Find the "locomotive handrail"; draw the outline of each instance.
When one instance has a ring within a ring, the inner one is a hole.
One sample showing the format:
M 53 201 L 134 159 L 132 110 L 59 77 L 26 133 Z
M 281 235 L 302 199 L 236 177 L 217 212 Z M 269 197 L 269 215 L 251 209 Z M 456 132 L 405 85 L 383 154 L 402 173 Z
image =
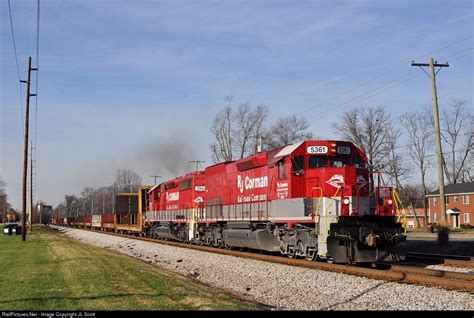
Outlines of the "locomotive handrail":
M 315 233 L 317 229 L 317 224 L 319 220 L 319 215 L 316 213 L 318 213 L 320 204 L 322 199 L 323 193 L 323 188 L 321 187 L 313 187 L 312 190 L 320 190 L 320 194 L 318 202 L 317 207 L 315 210 L 314 214 L 315 226 Z M 318 218 L 315 217 L 318 215 Z
M 401 206 L 403 213 L 403 221 L 404 231 L 406 234 L 406 227 L 407 221 L 406 216 L 406 212 L 396 190 L 396 188 L 393 188 L 392 190 L 394 197 L 395 205 L 397 209 L 397 221 L 400 222 L 401 217 L 400 215 L 400 211 L 399 202 Z

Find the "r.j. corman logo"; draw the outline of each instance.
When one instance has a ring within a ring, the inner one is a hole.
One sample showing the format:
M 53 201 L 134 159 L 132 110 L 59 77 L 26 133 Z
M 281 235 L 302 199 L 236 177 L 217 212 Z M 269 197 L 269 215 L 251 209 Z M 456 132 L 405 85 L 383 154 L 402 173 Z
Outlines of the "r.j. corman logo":
M 361 175 L 357 175 L 357 180 L 356 178 L 357 183 L 359 186 L 361 188 L 368 184 L 367 180 Z
M 243 193 L 245 186 L 245 190 L 249 190 L 253 189 L 260 188 L 268 187 L 268 177 L 266 176 L 251 178 L 247 175 L 243 181 L 242 177 L 238 174 L 237 181 L 237 185 L 240 192 L 241 193 Z
M 333 175 L 330 179 L 325 182 L 329 184 L 332 186 L 337 188 L 345 186 L 344 185 L 344 178 L 342 175 L 336 174 L 337 175 Z

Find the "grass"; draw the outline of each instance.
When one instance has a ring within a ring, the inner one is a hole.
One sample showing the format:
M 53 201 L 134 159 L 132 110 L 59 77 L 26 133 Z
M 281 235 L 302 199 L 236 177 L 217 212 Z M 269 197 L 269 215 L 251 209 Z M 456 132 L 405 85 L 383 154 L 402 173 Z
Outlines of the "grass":
M 0 267 L 1 271 L 0 296 L 0 310 L 252 310 L 261 308 L 253 304 L 237 299 L 232 295 L 197 283 L 154 266 L 117 253 L 77 242 L 70 239 L 49 228 L 39 227 L 27 236 L 27 242 L 21 242 L 21 236 L 12 236 L 0 234 Z

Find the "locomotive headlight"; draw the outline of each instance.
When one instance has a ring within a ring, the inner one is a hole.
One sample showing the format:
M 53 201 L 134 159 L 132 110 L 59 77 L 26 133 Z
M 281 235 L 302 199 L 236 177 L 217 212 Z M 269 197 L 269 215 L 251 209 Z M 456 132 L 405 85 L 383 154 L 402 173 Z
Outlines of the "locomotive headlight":
M 343 201 L 344 204 L 347 205 L 350 203 L 350 200 L 347 198 L 346 197 Z
M 393 202 L 390 198 L 387 202 L 388 205 L 392 205 L 393 203 Z

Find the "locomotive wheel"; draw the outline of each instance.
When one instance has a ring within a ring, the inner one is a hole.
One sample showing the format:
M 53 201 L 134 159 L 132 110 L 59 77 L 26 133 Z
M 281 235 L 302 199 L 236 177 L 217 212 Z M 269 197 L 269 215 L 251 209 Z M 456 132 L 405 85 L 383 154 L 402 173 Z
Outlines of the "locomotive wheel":
M 295 248 L 293 248 L 290 246 L 289 248 L 288 246 L 288 250 L 287 254 L 288 258 L 292 259 L 295 258 Z
M 306 256 L 305 247 L 302 241 L 299 241 L 297 244 L 297 255 L 303 258 L 304 257 Z
M 306 254 L 306 259 L 309 261 L 316 261 L 318 257 L 317 252 L 317 250 L 311 249 L 309 249 L 308 252 L 307 256 Z

